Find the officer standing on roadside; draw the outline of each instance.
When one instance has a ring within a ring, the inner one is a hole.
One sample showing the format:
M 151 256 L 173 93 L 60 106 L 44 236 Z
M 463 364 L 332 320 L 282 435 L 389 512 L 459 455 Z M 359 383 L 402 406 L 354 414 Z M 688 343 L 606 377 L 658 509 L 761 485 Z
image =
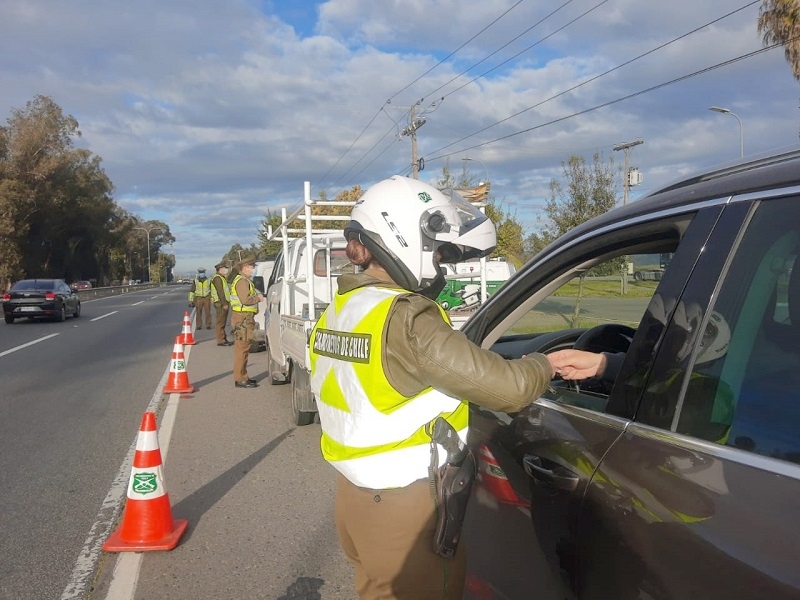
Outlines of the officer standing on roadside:
M 221 262 L 214 266 L 216 271 L 211 280 L 211 297 L 214 305 L 216 321 L 215 324 L 217 346 L 229 346 L 234 343 L 227 340 L 225 328 L 227 321 L 230 305 L 230 286 L 227 279 L 228 269 L 225 263 Z
M 435 430 L 443 421 L 454 438 L 466 442 L 470 402 L 495 411 L 517 412 L 541 395 L 555 372 L 546 355 L 532 353 L 522 359 L 508 360 L 469 341 L 463 333 L 453 329 L 446 314 L 434 300 L 446 282 L 440 265 L 488 255 L 496 247 L 496 231 L 487 217 L 453 191 L 449 196 L 418 180 L 396 176 L 373 185 L 355 205 L 345 230 L 347 258 L 365 271 L 339 276 L 337 294 L 318 320 L 310 335 L 311 387 L 317 400 L 322 431 L 321 448 L 323 456 L 338 472 L 334 517 L 342 549 L 355 569 L 356 593 L 361 600 L 461 600 L 464 588 L 466 559 L 463 543 L 454 547 L 450 541 L 457 538 L 467 498 L 448 504 L 435 474 L 447 461 L 436 448 L 445 448 Z
M 192 283 L 189 293 L 189 307 L 196 307 L 196 329 L 199 330 L 203 329 L 203 323 L 205 320 L 205 327 L 211 330 L 211 285 L 206 276 L 206 268 L 199 268 L 197 276 Z
M 237 265 L 239 273 L 235 278 L 231 286 L 230 296 L 231 316 L 231 328 L 234 338 L 234 359 L 233 372 L 235 387 L 240 388 L 253 388 L 259 386 L 254 379 L 249 378 L 247 371 L 247 363 L 255 325 L 255 316 L 258 311 L 258 303 L 263 299 L 263 295 L 256 290 L 251 279 L 256 263 L 256 256 L 247 254 Z

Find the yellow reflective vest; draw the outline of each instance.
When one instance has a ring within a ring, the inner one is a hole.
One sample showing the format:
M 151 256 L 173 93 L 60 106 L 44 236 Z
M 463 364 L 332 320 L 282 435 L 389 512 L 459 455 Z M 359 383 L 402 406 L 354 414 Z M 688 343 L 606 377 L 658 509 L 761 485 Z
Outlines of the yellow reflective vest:
M 230 306 L 232 311 L 246 313 L 257 313 L 258 309 L 258 305 L 243 305 L 236 292 L 236 287 L 239 280 L 243 279 L 247 281 L 249 286 L 248 293 L 249 297 L 255 295 L 255 288 L 253 282 L 240 274 L 238 274 L 230 287 Z
M 441 415 L 458 431 L 460 437 L 466 442 L 468 415 L 468 405 L 430 387 L 413 397 L 406 397 L 392 387 L 384 372 L 383 355 L 385 323 L 394 302 L 405 290 L 368 286 L 336 295 L 315 325 L 310 335 L 311 387 L 316 399 L 323 431 L 321 445 L 323 457 L 355 485 L 375 489 L 398 488 L 427 477 L 431 458 L 430 437 L 425 427 Z M 440 465 L 445 460 L 444 452 L 440 451 Z
M 212 301 L 215 303 L 220 302 L 219 293 L 218 295 L 217 287 L 213 284 L 213 280 L 217 278 L 221 280 L 223 292 L 225 297 L 225 301 L 229 303 L 231 298 L 230 286 L 226 278 L 217 272 L 212 278 L 211 293 Z
M 195 297 L 205 297 L 209 296 L 210 292 L 211 285 L 210 280 L 206 279 L 195 279 L 194 284 L 194 289 L 189 291 L 189 301 L 192 302 L 194 301 Z

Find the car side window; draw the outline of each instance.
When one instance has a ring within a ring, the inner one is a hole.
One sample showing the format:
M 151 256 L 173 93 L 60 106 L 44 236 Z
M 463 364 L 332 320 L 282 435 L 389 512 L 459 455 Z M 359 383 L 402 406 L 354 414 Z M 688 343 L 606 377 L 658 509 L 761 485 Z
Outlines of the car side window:
M 720 288 L 707 312 L 693 302 L 683 302 L 676 310 L 671 329 L 682 334 L 673 336 L 672 345 L 675 361 L 673 380 L 664 376 L 653 384 L 664 386 L 665 397 L 674 394 L 666 388 L 679 391 L 669 426 L 673 431 L 783 460 L 800 463 L 800 353 L 800 263 L 795 262 L 800 250 L 800 197 L 762 202 L 757 206 L 725 273 Z
M 284 268 L 283 263 L 284 256 L 282 251 L 277 255 L 274 266 L 267 283 L 267 288 L 273 285 L 283 273 Z
M 506 335 L 535 336 L 563 341 L 565 347 L 572 347 L 575 342 L 583 344 L 580 349 L 591 351 L 624 354 L 659 284 L 664 270 L 660 253 L 615 256 L 606 260 L 568 281 L 538 303 L 509 329 Z M 603 412 L 614 380 L 594 378 L 567 385 L 563 382 L 558 382 L 542 396 L 557 402 Z M 581 337 L 584 332 L 590 333 Z
M 677 431 L 691 433 L 698 427 L 714 441 L 780 459 L 800 463 L 800 374 L 800 269 L 795 268 L 795 259 L 800 250 L 800 197 L 762 203 L 758 208 L 736 253 L 708 322 L 720 330 L 715 340 L 708 328 L 697 352 L 692 378 L 713 377 L 720 381 L 715 390 L 706 390 L 707 398 L 700 413 L 685 401 L 677 422 Z
M 355 268 L 347 256 L 344 248 L 335 248 L 330 250 L 330 261 L 331 275 L 336 276 L 345 273 L 353 273 Z M 316 250 L 314 258 L 314 275 L 320 277 L 326 277 L 328 274 L 327 262 L 329 253 L 325 250 Z

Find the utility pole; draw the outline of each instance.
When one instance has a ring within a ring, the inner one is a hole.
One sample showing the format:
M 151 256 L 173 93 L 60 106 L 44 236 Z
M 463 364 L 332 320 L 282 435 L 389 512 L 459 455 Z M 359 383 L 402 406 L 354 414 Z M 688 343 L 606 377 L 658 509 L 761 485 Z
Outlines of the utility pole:
M 401 133 L 401 136 L 409 136 L 411 139 L 411 148 L 412 154 L 411 158 L 412 176 L 415 179 L 419 179 L 420 164 L 422 161 L 418 158 L 417 151 L 417 139 L 416 132 L 421 126 L 425 124 L 426 120 L 425 116 L 415 117 L 415 105 L 410 107 L 409 125 L 405 127 Z
M 626 205 L 628 203 L 629 189 L 632 185 L 637 185 L 642 182 L 639 180 L 632 182 L 629 164 L 629 153 L 631 148 L 643 143 L 643 139 L 638 139 L 634 141 L 622 143 L 613 146 L 614 151 L 624 150 L 624 169 L 623 192 L 623 204 Z
M 637 185 L 642 182 L 641 176 L 638 170 L 635 172 L 636 178 L 635 182 L 632 181 L 632 172 L 629 165 L 629 157 L 630 149 L 644 142 L 641 138 L 633 141 L 618 144 L 612 147 L 614 151 L 624 151 L 624 168 L 623 191 L 623 205 L 627 205 L 630 185 Z M 626 296 L 628 284 L 629 258 L 625 256 L 623 262 L 621 277 L 621 294 Z

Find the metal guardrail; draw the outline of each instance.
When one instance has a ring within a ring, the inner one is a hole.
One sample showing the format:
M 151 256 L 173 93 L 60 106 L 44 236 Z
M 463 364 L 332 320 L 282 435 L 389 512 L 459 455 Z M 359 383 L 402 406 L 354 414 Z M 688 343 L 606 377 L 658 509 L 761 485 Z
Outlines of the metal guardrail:
M 146 283 L 142 284 L 99 287 L 84 290 L 76 290 L 80 300 L 88 300 L 124 294 L 145 289 L 152 289 L 176 285 L 181 285 L 176 283 Z

